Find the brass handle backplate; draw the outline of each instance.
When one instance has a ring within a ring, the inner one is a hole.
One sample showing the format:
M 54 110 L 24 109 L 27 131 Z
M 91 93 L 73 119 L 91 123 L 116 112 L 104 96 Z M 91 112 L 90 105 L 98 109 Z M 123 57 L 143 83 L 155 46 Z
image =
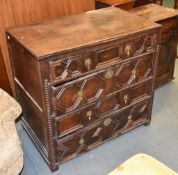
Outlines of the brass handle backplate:
M 78 143 L 82 146 L 84 145 L 85 141 L 83 138 L 81 139 L 80 139 Z
M 113 77 L 114 73 L 114 72 L 111 68 L 109 71 L 108 69 L 106 73 L 105 74 L 105 78 L 107 79 L 111 79 Z
M 127 57 L 131 56 L 130 55 L 131 50 L 131 46 L 129 45 L 128 44 L 125 48 L 125 52 Z
M 93 113 L 90 109 L 86 114 L 87 118 L 88 116 L 89 121 L 92 119 Z
M 132 121 L 132 115 L 129 115 L 128 117 L 128 121 Z
M 124 103 L 127 104 L 128 100 L 128 95 L 124 95 Z
M 112 120 L 111 118 L 108 118 L 104 120 L 104 126 L 109 126 L 111 124 Z
M 90 58 L 87 58 L 85 61 L 85 65 L 88 71 L 92 70 L 91 69 L 92 62 Z

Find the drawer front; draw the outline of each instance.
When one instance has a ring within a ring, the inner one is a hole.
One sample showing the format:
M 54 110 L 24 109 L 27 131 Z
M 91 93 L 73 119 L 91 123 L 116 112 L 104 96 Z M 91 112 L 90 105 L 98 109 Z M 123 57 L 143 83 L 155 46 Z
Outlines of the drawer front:
M 60 163 L 75 157 L 82 153 L 87 151 L 108 140 L 113 137 L 117 136 L 131 129 L 148 121 L 149 119 L 150 112 L 149 111 L 150 107 L 149 106 L 149 101 L 145 101 L 137 104 L 127 109 L 112 116 L 108 117 L 105 118 L 94 124 L 89 127 L 86 127 L 85 129 L 68 136 L 58 140 L 57 139 L 58 161 Z
M 149 80 L 149 81 L 136 85 L 132 88 L 128 88 L 115 94 L 112 96 L 105 99 L 99 101 L 79 111 L 77 111 L 69 115 L 64 116 L 56 117 L 56 129 L 58 132 L 58 137 L 61 137 L 79 129 L 86 126 L 87 125 L 113 113 L 115 113 L 123 109 L 124 108 L 134 104 L 139 100 L 140 101 L 141 100 L 150 98 L 151 94 L 151 86 L 152 80 Z
M 149 54 L 144 56 L 141 58 L 119 65 L 114 66 L 91 75 L 59 86 L 52 86 L 52 95 L 53 107 L 55 115 L 61 115 L 66 113 L 72 111 L 96 101 L 113 94 L 114 93 L 129 86 L 147 79 L 153 75 L 153 55 Z
M 72 57 L 67 58 L 65 59 L 61 59 L 56 61 L 52 61 L 50 64 L 51 72 L 51 81 L 56 82 L 68 80 L 79 76 L 88 72 L 90 72 L 101 67 L 108 67 L 108 62 L 110 66 L 111 65 L 115 65 L 114 64 L 119 62 L 121 51 L 121 44 L 117 44 L 119 45 L 108 47 L 104 47 L 99 50 L 93 51 Z
M 96 46 L 90 51 L 78 55 L 65 58 L 56 58 L 57 60 L 56 61 L 52 61 L 48 64 L 50 64 L 50 77 L 51 81 L 55 83 L 60 82 L 66 81 L 86 74 L 96 70 L 100 70 L 101 68 L 105 68 L 119 63 L 123 61 L 132 57 L 138 56 L 141 54 L 149 52 L 154 50 L 156 41 L 156 35 L 152 34 L 128 41 L 125 41 L 121 43 L 116 43 L 113 45 L 112 43 L 104 44 L 106 45 Z

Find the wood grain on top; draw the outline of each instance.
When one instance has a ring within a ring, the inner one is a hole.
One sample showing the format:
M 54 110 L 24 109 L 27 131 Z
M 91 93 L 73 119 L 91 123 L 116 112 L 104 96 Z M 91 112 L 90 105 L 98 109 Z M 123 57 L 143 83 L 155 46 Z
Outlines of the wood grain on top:
M 126 35 L 130 35 L 137 32 L 158 27 L 160 26 L 152 22 L 144 19 L 137 16 L 114 7 L 83 13 L 77 15 L 69 16 L 62 17 L 58 19 L 44 22 L 39 24 L 19 27 L 9 29 L 8 31 L 36 56 L 40 58 L 41 57 L 59 52 L 76 48 L 84 46 L 91 45 L 98 42 L 108 40 L 108 39 L 124 37 Z
M 155 4 L 149 4 L 147 5 L 138 7 L 130 10 L 130 12 L 131 12 L 140 16 L 144 16 L 142 17 L 147 18 L 151 20 L 156 22 L 157 21 L 163 20 L 169 18 L 176 16 L 178 16 L 178 10 L 170 8 L 168 8 Z

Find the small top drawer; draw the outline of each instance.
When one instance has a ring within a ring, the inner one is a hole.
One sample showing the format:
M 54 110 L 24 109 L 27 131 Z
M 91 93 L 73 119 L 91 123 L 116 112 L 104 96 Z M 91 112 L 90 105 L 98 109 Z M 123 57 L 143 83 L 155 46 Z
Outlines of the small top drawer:
M 63 59 L 59 59 L 55 61 L 50 62 L 51 74 L 51 81 L 54 82 L 65 81 L 79 76 L 95 70 L 99 69 L 103 67 L 108 67 L 108 64 L 111 65 L 117 64 L 121 56 L 121 44 L 116 44 L 118 45 L 107 47 L 100 47 L 102 48 L 95 50 L 97 51 L 92 51 L 69 57 Z
M 50 62 L 50 71 L 51 76 L 50 78 L 53 83 L 63 82 L 86 74 L 89 73 L 117 64 L 130 59 L 131 58 L 154 51 L 156 43 L 156 35 L 154 34 L 150 34 L 148 35 L 142 36 L 136 39 L 133 39 L 120 42 L 117 41 L 108 43 L 106 44 L 96 45 L 95 48 L 91 48 L 90 50 L 80 54 L 73 56 L 69 56 L 65 58 L 61 57 L 57 58 L 56 56 L 56 60 Z
M 123 54 L 122 58 L 125 59 L 143 54 L 147 52 L 153 51 L 155 47 L 156 43 L 156 36 L 151 34 L 146 36 L 145 36 L 135 39 L 127 41 L 126 40 L 123 44 Z

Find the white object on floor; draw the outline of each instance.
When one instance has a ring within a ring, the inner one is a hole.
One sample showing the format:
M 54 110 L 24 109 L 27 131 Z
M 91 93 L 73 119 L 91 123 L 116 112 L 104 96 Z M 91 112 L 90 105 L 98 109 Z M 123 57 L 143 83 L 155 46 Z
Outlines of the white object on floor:
M 178 174 L 163 164 L 152 157 L 148 155 L 144 154 L 136 154 L 136 155 L 132 157 L 126 161 L 118 167 L 115 169 L 110 173 L 107 175 L 178 175 Z
M 15 119 L 18 118 L 22 111 L 20 105 L 9 95 L 4 91 L 0 88 L 0 175 L 16 175 L 20 173 L 23 167 L 23 153 L 21 145 L 21 143 L 17 134 L 16 128 L 15 125 Z

